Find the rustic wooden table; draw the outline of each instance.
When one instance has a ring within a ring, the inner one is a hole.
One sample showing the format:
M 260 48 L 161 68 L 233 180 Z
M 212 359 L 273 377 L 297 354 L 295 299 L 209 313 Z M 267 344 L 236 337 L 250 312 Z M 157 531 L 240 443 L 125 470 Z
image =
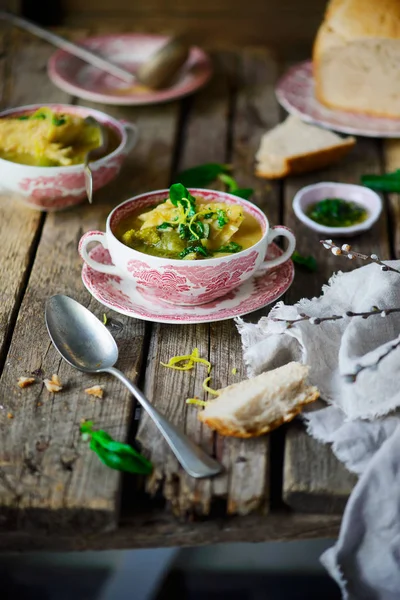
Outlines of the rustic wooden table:
M 216 74 L 209 86 L 194 97 L 166 105 L 134 108 L 92 105 L 115 116 L 138 123 L 141 138 L 117 181 L 95 195 L 94 206 L 84 204 L 69 211 L 44 214 L 16 205 L 3 196 L 0 201 L 0 372 L 0 550 L 107 548 L 157 546 L 333 536 L 337 533 L 343 508 L 356 479 L 337 462 L 330 449 L 309 438 L 300 424 L 294 422 L 269 436 L 243 441 L 215 436 L 197 421 L 195 410 L 184 403 L 186 397 L 201 393 L 202 373 L 186 374 L 164 369 L 159 363 L 173 355 L 189 353 L 195 347 L 214 364 L 214 385 L 221 388 L 232 381 L 232 365 L 245 377 L 239 336 L 232 321 L 193 326 L 150 324 L 105 311 L 124 326 L 114 333 L 120 348 L 120 368 L 141 385 L 152 402 L 225 465 L 225 473 L 215 479 L 196 481 L 184 474 L 144 413 L 136 426 L 132 398 L 115 379 L 79 374 L 62 361 L 50 343 L 44 324 L 44 302 L 53 293 L 68 293 L 101 317 L 105 310 L 83 288 L 77 244 L 82 233 L 90 229 L 104 229 L 106 215 L 117 203 L 140 192 L 167 187 L 177 170 L 201 163 L 216 161 L 232 163 L 241 185 L 255 188 L 254 201 L 264 209 L 273 223 L 284 223 L 296 232 L 299 252 L 316 256 L 320 267 L 316 274 L 297 270 L 295 280 L 285 299 L 289 304 L 304 296 L 317 296 L 334 269 L 353 268 L 349 261 L 339 261 L 318 246 L 319 236 L 301 225 L 292 214 L 291 202 L 296 189 L 319 180 L 358 182 L 361 173 L 382 171 L 396 166 L 397 144 L 359 138 L 355 150 L 342 164 L 326 171 L 270 184 L 253 176 L 253 159 L 262 133 L 284 117 L 273 95 L 277 76 L 289 65 L 265 48 L 237 48 L 213 53 Z M 86 103 L 55 88 L 46 75 L 46 62 L 53 48 L 24 35 L 8 34 L 1 37 L 1 105 L 5 107 L 40 102 Z M 156 467 L 154 475 L 145 482 L 105 468 L 80 438 L 79 425 L 82 418 L 91 419 L 118 439 L 131 439 L 135 433 Z M 387 197 L 385 213 L 375 227 L 357 240 L 357 248 L 387 257 L 399 255 L 397 198 Z M 39 369 L 47 376 L 57 372 L 66 389 L 54 396 L 40 384 L 20 391 L 16 384 L 17 377 Z M 106 394 L 102 400 L 92 399 L 82 391 L 95 383 L 105 384 Z M 264 310 L 247 317 L 253 321 L 269 311 Z M 73 39 L 87 32 L 68 32 Z

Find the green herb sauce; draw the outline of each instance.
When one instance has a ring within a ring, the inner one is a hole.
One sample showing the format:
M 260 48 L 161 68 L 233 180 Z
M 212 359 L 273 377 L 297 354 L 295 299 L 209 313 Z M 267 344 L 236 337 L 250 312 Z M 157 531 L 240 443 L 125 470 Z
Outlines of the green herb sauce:
M 363 222 L 368 216 L 368 212 L 360 205 L 354 202 L 350 202 L 339 198 L 328 198 L 310 206 L 307 211 L 307 216 L 314 221 L 320 224 L 331 227 L 348 227 Z

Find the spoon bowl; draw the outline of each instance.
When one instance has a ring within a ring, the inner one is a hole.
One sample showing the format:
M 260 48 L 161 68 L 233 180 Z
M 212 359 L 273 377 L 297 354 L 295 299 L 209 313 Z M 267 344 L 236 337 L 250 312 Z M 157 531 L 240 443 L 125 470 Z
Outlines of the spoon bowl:
M 221 465 L 208 455 L 173 424 L 168 421 L 147 399 L 138 387 L 114 366 L 118 358 L 118 348 L 112 336 L 103 324 L 87 309 L 76 301 L 64 295 L 55 295 L 47 301 L 45 311 L 46 326 L 51 339 L 56 349 L 69 364 L 81 371 L 88 373 L 96 373 L 105 372 L 113 375 L 123 383 L 140 403 L 154 422 L 182 466 L 191 477 L 200 478 L 214 476 L 222 470 Z
M 45 318 L 48 331 L 54 346 L 65 360 L 72 366 L 84 372 L 99 372 L 114 366 L 118 358 L 118 349 L 114 338 L 103 324 L 88 310 L 70 297 L 63 295 L 55 295 L 46 302 Z

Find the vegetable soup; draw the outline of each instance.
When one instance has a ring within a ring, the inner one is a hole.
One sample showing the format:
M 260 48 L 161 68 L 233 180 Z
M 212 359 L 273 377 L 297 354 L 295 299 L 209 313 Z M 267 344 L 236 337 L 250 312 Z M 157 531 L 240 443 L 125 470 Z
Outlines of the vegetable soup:
M 206 202 L 202 199 L 195 198 L 180 184 L 176 184 L 170 188 L 170 197 L 157 205 L 144 210 L 139 209 L 119 222 L 114 233 L 122 243 L 140 252 L 163 258 L 190 260 L 220 257 L 239 252 L 256 244 L 262 237 L 263 233 L 260 224 L 255 217 L 245 211 L 240 204 L 226 204 L 218 202 Z
M 0 119 L 0 158 L 17 163 L 34 166 L 68 166 L 83 163 L 87 152 L 99 146 L 100 140 L 98 127 L 88 123 L 81 117 L 71 114 L 57 113 L 46 107 L 42 107 L 33 113 L 25 115 L 5 117 Z M 111 128 L 107 128 L 108 138 L 108 146 L 103 155 L 104 156 L 114 151 L 118 146 L 120 141 L 117 135 Z

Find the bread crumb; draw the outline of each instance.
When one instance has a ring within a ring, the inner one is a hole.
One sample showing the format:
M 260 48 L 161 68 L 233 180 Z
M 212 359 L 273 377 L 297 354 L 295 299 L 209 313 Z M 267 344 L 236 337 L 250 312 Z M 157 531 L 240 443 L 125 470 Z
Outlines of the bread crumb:
M 9 419 L 13 419 L 14 417 L 14 415 L 10 412 L 7 413 L 7 418 Z
M 44 383 L 48 391 L 54 393 L 58 392 L 62 390 L 62 386 L 59 378 L 57 374 L 53 374 L 51 380 L 47 379 L 44 380 Z
M 23 388 L 27 387 L 31 385 L 36 381 L 34 377 L 28 377 L 20 376 L 17 381 L 17 385 L 21 388 Z
M 103 396 L 103 387 L 99 385 L 96 385 L 86 389 L 83 391 L 89 395 L 95 396 L 97 398 L 102 398 Z

